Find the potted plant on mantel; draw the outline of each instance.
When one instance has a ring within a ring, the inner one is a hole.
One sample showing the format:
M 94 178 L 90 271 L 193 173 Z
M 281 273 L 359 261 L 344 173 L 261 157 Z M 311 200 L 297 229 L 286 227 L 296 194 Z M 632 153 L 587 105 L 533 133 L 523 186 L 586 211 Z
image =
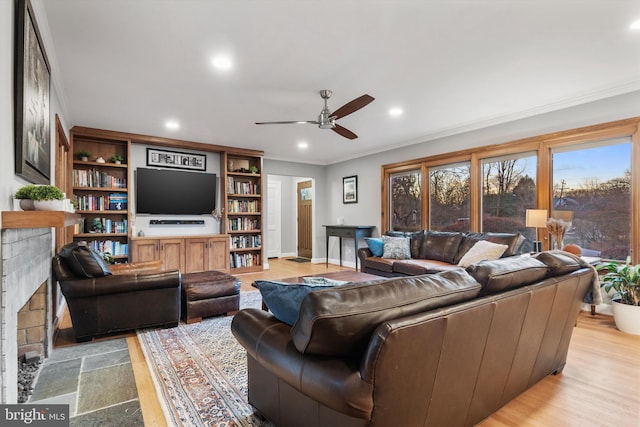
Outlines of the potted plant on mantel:
M 625 263 L 612 262 L 598 266 L 597 270 L 606 270 L 607 272 L 601 279 L 601 286 L 608 292 L 613 289 L 615 291 L 612 296 L 612 307 L 614 319 L 616 326 L 620 331 L 636 335 L 640 335 L 640 264 L 636 265 L 631 265 L 631 258 L 627 257 Z

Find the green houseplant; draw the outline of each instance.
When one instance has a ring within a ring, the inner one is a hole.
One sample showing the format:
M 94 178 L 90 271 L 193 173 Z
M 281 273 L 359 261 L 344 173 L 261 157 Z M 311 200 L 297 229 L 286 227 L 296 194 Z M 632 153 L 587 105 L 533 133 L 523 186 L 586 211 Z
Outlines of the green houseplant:
M 88 161 L 89 157 L 91 157 L 91 153 L 87 151 L 82 150 L 80 151 L 79 151 L 75 154 L 83 161 Z
M 627 257 L 625 263 L 612 262 L 600 265 L 596 268 L 600 271 L 606 270 L 606 274 L 601 279 L 601 285 L 606 292 L 614 291 L 612 295 L 612 305 L 614 320 L 618 329 L 624 332 L 640 335 L 640 264 L 634 265 L 631 264 L 631 258 Z
M 65 210 L 65 195 L 58 187 L 51 185 L 38 185 L 31 191 L 31 199 L 34 200 L 35 210 L 51 210 L 60 211 Z
M 116 155 L 111 156 L 110 160 L 114 163 L 119 164 L 121 164 L 124 159 L 124 157 L 118 154 L 114 154 Z
M 37 185 L 29 184 L 24 186 L 17 190 L 14 196 L 15 198 L 20 200 L 20 208 L 24 210 L 34 210 L 35 208 L 33 201 L 33 193 Z

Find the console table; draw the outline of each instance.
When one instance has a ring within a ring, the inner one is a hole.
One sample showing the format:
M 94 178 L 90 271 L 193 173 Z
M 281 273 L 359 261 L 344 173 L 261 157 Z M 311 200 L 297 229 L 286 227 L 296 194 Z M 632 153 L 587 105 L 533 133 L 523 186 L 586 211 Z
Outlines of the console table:
M 355 268 L 358 269 L 358 240 L 367 237 L 371 237 L 371 233 L 375 226 L 351 225 L 323 225 L 326 229 L 326 252 L 327 256 L 326 260 L 326 264 L 328 267 L 329 237 L 338 237 L 340 241 L 339 247 L 340 261 L 340 266 L 342 266 L 342 238 L 354 238 L 355 256 Z

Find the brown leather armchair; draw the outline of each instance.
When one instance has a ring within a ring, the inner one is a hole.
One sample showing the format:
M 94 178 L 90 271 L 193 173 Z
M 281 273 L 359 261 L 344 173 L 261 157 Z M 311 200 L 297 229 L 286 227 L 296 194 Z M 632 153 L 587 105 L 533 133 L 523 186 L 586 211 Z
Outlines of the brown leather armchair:
M 131 264 L 124 267 L 114 267 L 114 275 L 106 265 L 97 266 L 99 255 L 85 247 L 79 254 L 76 250 L 73 257 L 62 256 L 64 249 L 52 259 L 54 278 L 59 282 L 68 306 L 76 339 L 79 342 L 87 341 L 98 335 L 147 327 L 174 327 L 178 325 L 180 317 L 181 275 L 179 271 L 162 272 L 160 266 L 147 263 L 138 266 Z M 79 270 L 78 263 L 83 264 L 83 268 Z

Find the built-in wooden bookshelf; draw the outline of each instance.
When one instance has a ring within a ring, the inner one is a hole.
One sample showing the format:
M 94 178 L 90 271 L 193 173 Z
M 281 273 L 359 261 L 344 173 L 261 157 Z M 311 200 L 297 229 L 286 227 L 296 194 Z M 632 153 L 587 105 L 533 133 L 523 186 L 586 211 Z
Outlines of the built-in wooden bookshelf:
M 223 230 L 220 231 L 229 234 L 229 255 L 230 269 L 232 273 L 239 273 L 261 271 L 264 263 L 263 250 L 263 165 L 261 156 L 251 156 L 222 152 L 221 157 L 221 170 L 223 178 L 222 182 Z
M 130 221 L 129 198 L 130 171 L 129 166 L 131 140 L 122 137 L 119 133 L 85 128 L 72 128 L 71 133 L 71 146 L 74 154 L 71 168 L 72 173 L 71 180 L 73 191 L 73 199 L 77 206 L 76 212 L 83 218 L 74 228 L 74 241 L 84 240 L 94 249 L 100 252 L 108 252 L 115 262 L 127 262 L 129 257 L 129 227 Z M 91 153 L 88 160 L 83 160 L 76 154 L 82 151 Z M 119 163 L 111 159 L 116 155 L 122 158 Z

